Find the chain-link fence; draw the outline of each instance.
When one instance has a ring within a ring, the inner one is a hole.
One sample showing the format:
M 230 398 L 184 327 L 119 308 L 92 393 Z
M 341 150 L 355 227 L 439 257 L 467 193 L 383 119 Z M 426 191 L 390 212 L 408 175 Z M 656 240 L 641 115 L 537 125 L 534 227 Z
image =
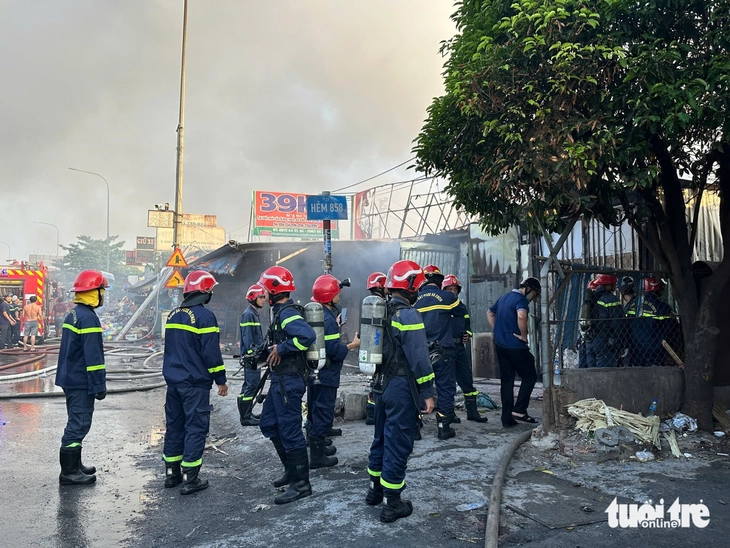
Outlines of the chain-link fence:
M 549 323 L 551 338 L 552 361 L 556 359 L 562 368 L 674 366 L 683 364 L 684 356 L 681 326 L 675 309 L 671 303 L 669 288 L 659 277 L 648 273 L 634 272 L 617 276 L 613 273 L 601 273 L 573 270 L 567 272 L 564 280 L 552 275 Z

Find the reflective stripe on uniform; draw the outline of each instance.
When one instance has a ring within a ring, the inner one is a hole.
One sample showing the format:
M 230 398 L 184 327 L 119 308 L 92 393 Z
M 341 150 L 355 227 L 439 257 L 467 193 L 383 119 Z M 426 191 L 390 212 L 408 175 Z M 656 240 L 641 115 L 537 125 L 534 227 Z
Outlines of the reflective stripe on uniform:
M 221 365 L 210 368 L 208 368 L 208 372 L 212 374 L 217 373 L 215 372 L 225 371 L 225 365 Z
M 299 319 L 303 320 L 303 317 L 300 315 L 294 315 L 289 317 L 282 321 L 280 325 L 281 329 L 284 329 L 287 324 L 294 320 Z
M 416 379 L 417 384 L 422 384 L 429 381 L 434 379 L 435 375 L 431 372 L 430 374 L 420 378 Z
M 419 308 L 416 309 L 420 312 L 426 312 L 436 310 L 450 310 L 459 305 L 460 301 L 457 299 L 455 302 L 449 305 L 439 304 L 441 305 L 435 305 Z
M 81 443 L 79 442 L 75 442 L 66 446 L 66 447 L 71 448 L 77 447 L 81 447 Z
M 100 370 L 105 369 L 105 364 L 101 364 L 99 365 L 87 366 L 86 368 L 87 372 L 92 371 Z
M 214 333 L 219 333 L 220 331 L 218 327 L 196 328 L 192 326 L 184 324 L 176 324 L 166 323 L 166 329 L 177 329 L 189 331 L 197 334 Z
M 605 307 L 619 306 L 621 305 L 620 301 L 610 302 L 605 302 L 598 300 L 600 301 L 596 301 L 597 303 L 598 304 Z
M 369 468 L 367 470 L 368 474 L 372 476 L 379 477 L 381 476 L 381 472 L 379 471 L 374 471 Z
M 672 317 L 670 316 L 658 316 L 647 312 L 643 312 L 645 313 L 642 313 L 641 317 L 645 317 L 654 319 L 659 320 L 665 320 L 672 319 Z
M 475 392 L 464 393 L 464 396 L 466 397 L 475 396 L 476 396 L 480 393 L 477 391 L 473 391 Z
M 163 455 L 163 459 L 167 462 L 171 463 L 178 462 L 182 461 L 183 457 L 183 455 L 169 456 Z
M 336 340 L 340 338 L 340 334 L 338 333 L 336 334 L 325 335 L 324 339 L 327 340 Z
M 407 324 L 405 325 L 395 321 L 392 321 L 391 324 L 392 326 L 400 331 L 413 331 L 421 329 L 425 329 L 424 323 L 412 324 Z
M 102 333 L 101 327 L 82 328 L 82 329 L 77 328 L 73 325 L 64 323 L 62 328 L 68 329 L 78 334 L 96 333 L 94 332 Z
M 297 337 L 294 337 L 292 340 L 293 344 L 300 350 L 304 351 L 308 349 L 306 348 L 308 347 L 304 346 L 300 343 L 299 342 Z
M 256 326 L 260 326 L 262 324 L 259 322 L 246 322 L 244 323 L 239 323 L 240 327 Z
M 380 482 L 381 486 L 385 489 L 392 490 L 398 490 L 402 489 L 405 485 L 405 481 L 404 480 L 398 483 L 392 483 L 385 481 L 381 476 Z
M 190 468 L 197 467 L 202 465 L 202 458 L 198 459 L 198 460 L 191 462 L 182 461 L 181 464 L 182 467 Z

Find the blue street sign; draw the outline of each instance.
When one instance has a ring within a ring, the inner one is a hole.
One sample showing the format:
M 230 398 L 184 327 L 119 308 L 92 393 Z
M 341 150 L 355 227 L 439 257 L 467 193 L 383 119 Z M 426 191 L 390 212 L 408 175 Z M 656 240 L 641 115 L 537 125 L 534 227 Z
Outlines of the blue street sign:
M 347 204 L 345 196 L 322 195 L 310 195 L 306 197 L 307 220 L 347 220 Z

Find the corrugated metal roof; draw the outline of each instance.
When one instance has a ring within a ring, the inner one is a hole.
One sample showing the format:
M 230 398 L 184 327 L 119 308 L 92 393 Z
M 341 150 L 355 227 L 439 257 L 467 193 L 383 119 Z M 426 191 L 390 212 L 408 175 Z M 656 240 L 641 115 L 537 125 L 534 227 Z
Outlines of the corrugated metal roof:
M 237 267 L 243 258 L 246 252 L 236 247 L 230 245 L 226 245 L 196 260 L 188 265 L 188 268 L 200 268 L 212 273 L 217 274 L 234 275 Z

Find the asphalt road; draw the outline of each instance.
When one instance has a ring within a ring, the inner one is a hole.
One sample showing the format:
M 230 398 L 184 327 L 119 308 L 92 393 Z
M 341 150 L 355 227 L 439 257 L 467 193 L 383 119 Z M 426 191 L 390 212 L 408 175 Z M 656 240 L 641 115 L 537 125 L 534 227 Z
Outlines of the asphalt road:
M 371 431 L 362 421 L 340 423 L 344 436 L 334 439 L 340 464 L 335 468 L 311 471 L 313 496 L 281 507 L 272 503 L 278 492 L 269 483 L 283 470 L 272 446 L 257 429 L 238 426 L 234 395 L 240 388 L 240 380 L 233 381 L 228 398 L 213 397 L 211 439 L 217 447 L 206 450 L 201 475 L 211 480 L 209 489 L 183 498 L 175 489 L 165 489 L 161 455 L 164 426 L 164 390 L 111 395 L 97 405 L 93 427 L 84 444 L 84 461 L 99 468 L 97 484 L 87 487 L 59 487 L 58 445 L 65 422 L 64 398 L 0 401 L 0 456 L 4 472 L 9 478 L 0 497 L 0 546 L 26 547 L 187 546 L 205 547 L 262 546 L 302 547 L 337 546 L 459 547 L 483 545 L 486 512 L 492 478 L 504 448 L 517 432 L 501 428 L 497 413 L 490 412 L 487 426 L 465 421 L 456 427 L 459 436 L 445 442 L 437 441 L 435 420 L 429 417 L 409 463 L 405 496 L 414 502 L 414 515 L 390 525 L 378 522 L 379 510 L 363 503 L 368 484 L 366 470 Z M 551 529 L 502 507 L 501 543 L 506 546 L 529 545 L 543 547 L 590 546 L 684 547 L 696 542 L 704 546 L 726 546 L 730 531 L 730 460 L 726 457 L 703 458 L 699 455 L 687 462 L 581 464 L 528 445 L 519 451 L 511 467 L 504 494 L 504 504 L 526 498 L 541 500 L 540 486 L 519 484 L 515 478 L 520 471 L 549 468 L 554 474 L 610 495 L 617 494 L 640 502 L 648 498 L 708 503 L 711 514 L 709 527 L 673 531 L 612 529 L 604 522 L 572 528 Z M 344 382 L 350 390 L 364 390 L 364 377 L 349 374 Z M 461 511 L 456 507 L 473 502 L 477 509 Z M 51 380 L 34 381 L 50 388 Z M 539 416 L 539 403 L 534 403 L 534 414 Z

